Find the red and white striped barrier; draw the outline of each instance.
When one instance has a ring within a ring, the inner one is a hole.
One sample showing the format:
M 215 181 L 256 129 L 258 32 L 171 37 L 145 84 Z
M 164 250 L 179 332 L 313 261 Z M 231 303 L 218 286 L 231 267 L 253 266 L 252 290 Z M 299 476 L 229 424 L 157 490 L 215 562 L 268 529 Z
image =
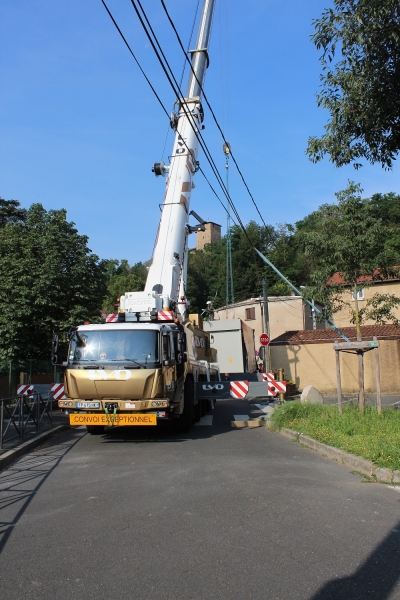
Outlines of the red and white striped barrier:
M 249 390 L 249 382 L 247 381 L 231 381 L 230 384 L 230 396 L 236 399 L 241 399 L 245 398 Z
M 161 321 L 171 321 L 174 319 L 174 315 L 173 311 L 158 311 L 158 320 Z
M 34 386 L 29 384 L 22 384 L 18 386 L 17 391 L 17 395 L 32 395 L 35 393 Z
M 267 382 L 270 381 L 272 382 L 276 380 L 275 379 L 274 373 L 262 373 L 262 379 Z
M 51 391 L 54 399 L 57 400 L 65 399 L 66 397 L 65 393 L 64 392 L 64 384 L 56 383 L 52 383 L 51 386 Z
M 276 381 L 273 373 L 266 373 L 261 376 L 266 383 L 267 381 L 268 391 L 267 396 L 276 396 L 277 393 L 286 393 L 286 382 L 280 382 Z
M 118 322 L 118 314 L 112 313 L 114 314 L 107 314 L 105 315 L 106 321 L 106 323 L 113 323 Z

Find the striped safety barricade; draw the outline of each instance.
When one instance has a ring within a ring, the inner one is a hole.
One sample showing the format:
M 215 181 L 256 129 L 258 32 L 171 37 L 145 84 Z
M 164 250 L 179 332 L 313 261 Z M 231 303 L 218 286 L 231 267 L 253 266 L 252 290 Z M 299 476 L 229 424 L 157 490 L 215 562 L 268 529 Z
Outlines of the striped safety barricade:
M 17 395 L 24 395 L 29 396 L 34 394 L 35 392 L 34 386 L 30 384 L 20 384 L 17 389 Z
M 66 396 L 64 392 L 64 384 L 60 383 L 52 383 L 51 386 L 51 392 L 54 399 L 55 400 L 61 400 L 66 398 Z
M 170 321 L 174 320 L 174 316 L 175 316 L 173 311 L 158 311 L 158 320 L 161 321 Z
M 262 375 L 262 379 L 266 382 L 268 387 L 268 391 L 267 396 L 276 396 L 277 393 L 286 393 L 286 382 L 280 382 L 276 381 L 273 373 L 266 373 Z
M 249 382 L 247 381 L 231 381 L 230 384 L 230 394 L 232 398 L 239 399 L 244 399 L 246 396 L 249 390 Z
M 106 323 L 114 323 L 118 322 L 118 314 L 113 313 L 111 314 L 107 314 L 105 315 Z

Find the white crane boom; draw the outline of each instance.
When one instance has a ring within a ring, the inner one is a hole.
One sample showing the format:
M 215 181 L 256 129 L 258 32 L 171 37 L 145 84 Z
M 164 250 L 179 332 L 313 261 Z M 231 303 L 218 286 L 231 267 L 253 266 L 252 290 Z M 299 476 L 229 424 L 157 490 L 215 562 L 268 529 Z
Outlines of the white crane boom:
M 202 127 L 203 115 L 201 96 L 208 60 L 208 50 L 215 0 L 204 0 L 198 35 L 195 49 L 191 51 L 192 59 L 192 67 L 187 88 L 186 97 L 178 99 L 178 114 L 173 116 L 171 123 L 176 132 L 169 168 L 162 163 L 155 165 L 153 170 L 158 175 L 168 174 L 164 199 L 154 252 L 145 287 L 144 292 L 127 292 L 120 300 L 120 310 L 125 316 L 125 321 L 148 321 L 157 320 L 159 313 L 175 314 L 183 321 L 185 317 L 186 305 L 185 290 L 187 270 L 187 245 L 189 210 L 194 175 L 198 168 L 198 156 L 199 146 L 198 135 Z

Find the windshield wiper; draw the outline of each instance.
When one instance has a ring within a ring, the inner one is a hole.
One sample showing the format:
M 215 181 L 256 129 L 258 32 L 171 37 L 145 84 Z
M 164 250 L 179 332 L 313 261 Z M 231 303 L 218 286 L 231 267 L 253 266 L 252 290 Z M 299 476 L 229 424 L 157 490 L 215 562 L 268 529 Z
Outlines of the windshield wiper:
M 133 359 L 127 358 L 123 358 L 125 359 L 111 359 L 112 362 L 116 361 L 118 362 L 122 362 L 127 361 L 132 362 L 140 368 L 142 368 L 146 369 L 148 367 L 144 365 Z

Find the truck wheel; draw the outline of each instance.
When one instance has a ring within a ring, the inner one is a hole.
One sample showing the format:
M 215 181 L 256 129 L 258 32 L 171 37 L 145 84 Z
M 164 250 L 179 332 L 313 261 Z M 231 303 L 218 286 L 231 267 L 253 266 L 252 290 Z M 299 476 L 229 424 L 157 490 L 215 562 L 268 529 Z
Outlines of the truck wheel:
M 87 426 L 87 431 L 92 435 L 101 435 L 103 432 L 104 434 L 104 426 Z
M 188 432 L 191 428 L 194 415 L 194 390 L 192 378 L 188 377 L 184 384 L 184 408 L 182 414 L 178 418 L 173 420 L 172 424 L 175 431 L 180 433 L 184 433 Z

